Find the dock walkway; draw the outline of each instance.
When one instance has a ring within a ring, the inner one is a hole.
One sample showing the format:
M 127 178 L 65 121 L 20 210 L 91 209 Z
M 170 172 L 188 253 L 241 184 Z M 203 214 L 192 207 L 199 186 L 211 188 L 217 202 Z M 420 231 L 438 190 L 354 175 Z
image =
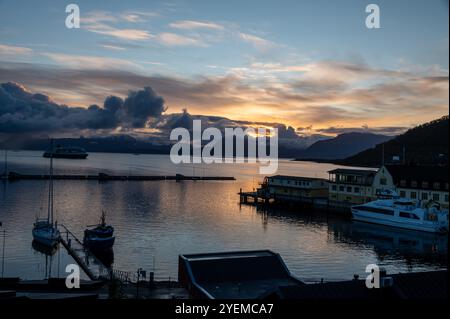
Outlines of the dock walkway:
M 86 248 L 80 240 L 66 227 L 67 226 L 62 225 L 60 226 L 65 230 L 61 231 L 60 241 L 69 254 L 83 270 L 86 274 L 91 280 L 99 280 L 108 268 Z

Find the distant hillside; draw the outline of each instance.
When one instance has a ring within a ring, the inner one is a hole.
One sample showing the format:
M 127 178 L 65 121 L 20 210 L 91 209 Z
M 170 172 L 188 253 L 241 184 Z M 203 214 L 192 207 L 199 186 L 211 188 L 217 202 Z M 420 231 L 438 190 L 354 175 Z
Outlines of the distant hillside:
M 81 147 L 90 152 L 123 153 L 136 153 L 159 154 L 168 154 L 170 151 L 170 145 L 159 145 L 143 140 L 139 140 L 127 135 L 114 135 L 116 136 L 86 138 L 82 137 L 78 138 L 55 138 L 55 145 Z M 28 139 L 17 143 L 17 140 L 4 142 L 0 147 L 4 148 L 13 149 L 39 150 L 43 151 L 48 149 L 50 146 L 49 138 L 37 138 L 35 139 Z
M 299 159 L 329 160 L 332 159 L 342 159 L 360 152 L 366 149 L 371 148 L 378 144 L 393 138 L 388 136 L 370 133 L 350 132 L 352 133 L 343 133 L 334 138 L 316 142 L 300 153 Z
M 384 157 L 385 163 L 389 163 L 397 161 L 413 164 L 422 165 L 448 165 L 449 139 L 449 127 L 448 125 L 449 119 L 448 115 L 443 117 L 416 127 L 393 139 L 382 144 L 377 145 L 375 148 L 369 149 L 347 158 L 339 162 L 346 165 L 369 166 L 380 166 L 383 156 L 383 144 L 384 146 Z M 403 151 L 405 155 L 403 159 Z M 394 159 L 396 156 L 398 160 Z

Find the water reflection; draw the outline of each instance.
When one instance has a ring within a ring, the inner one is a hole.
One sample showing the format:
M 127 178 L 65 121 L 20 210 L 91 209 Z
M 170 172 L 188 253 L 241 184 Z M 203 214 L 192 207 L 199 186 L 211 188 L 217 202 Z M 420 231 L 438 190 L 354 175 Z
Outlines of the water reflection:
M 377 254 L 380 260 L 400 258 L 404 259 L 409 264 L 417 263 L 433 265 L 438 265 L 444 267 L 447 263 L 448 241 L 448 236 L 411 230 L 406 230 L 380 225 L 376 225 L 360 222 L 343 223 L 337 222 L 329 222 L 329 227 L 334 236 L 337 241 L 371 246 Z
M 271 249 L 281 254 L 292 273 L 302 278 L 324 278 L 349 279 L 356 273 L 363 275 L 367 264 L 376 262 L 389 265 L 389 271 L 396 272 L 412 269 L 416 271 L 444 267 L 447 256 L 445 239 L 429 239 L 427 234 L 401 235 L 396 231 L 379 231 L 378 225 L 372 228 L 357 226 L 349 221 L 330 217 L 326 214 L 299 208 L 291 210 L 278 209 L 262 212 L 251 206 L 239 205 L 238 190 L 251 190 L 261 178 L 257 173 L 258 166 L 235 165 L 229 166 L 210 166 L 206 173 L 213 175 L 235 176 L 238 180 L 230 182 L 194 182 L 190 181 L 128 182 L 65 181 L 59 180 L 55 182 L 55 206 L 58 223 L 66 226 L 80 239 L 87 225 L 96 223 L 101 209 L 108 211 L 108 220 L 115 228 L 116 239 L 114 250 L 99 258 L 106 265 L 111 264 L 116 270 L 133 271 L 141 267 L 147 270 L 155 270 L 158 278 L 176 278 L 178 271 L 178 255 L 182 254 L 234 250 Z M 0 219 L 7 230 L 5 276 L 23 276 L 29 279 L 42 279 L 43 272 L 35 270 L 43 268 L 45 253 L 30 253 L 31 229 L 40 207 L 45 207 L 47 197 L 46 184 L 41 181 L 20 181 L 12 183 L 4 183 L 0 189 Z M 95 153 L 85 162 L 56 161 L 55 171 L 69 174 L 95 174 L 102 171 L 114 173 L 159 174 L 192 173 L 192 167 L 171 167 L 168 156 L 108 154 Z M 279 161 L 280 174 L 326 177 L 326 171 L 336 166 L 303 162 Z M 25 157 L 29 152 L 22 152 L 23 156 L 19 158 L 11 157 L 11 168 L 18 172 L 33 173 L 46 172 L 48 163 L 39 157 Z M 64 271 L 66 265 L 75 262 L 62 246 L 53 262 Z
M 43 245 L 40 243 L 34 240 L 32 242 L 32 248 L 36 251 L 47 256 L 52 256 L 57 252 L 59 248 L 59 244 L 52 246 Z
M 108 248 L 110 249 L 107 249 L 99 251 L 92 251 L 92 252 L 96 259 L 97 258 L 100 263 L 96 263 L 97 265 L 101 267 L 104 266 L 107 268 L 112 268 L 114 261 L 114 253 L 113 248 Z
M 298 211 L 278 208 L 259 206 L 256 211 L 261 215 L 263 229 L 266 230 L 270 220 L 277 220 L 286 223 L 293 223 L 304 226 L 320 228 L 326 227 L 328 232 L 330 241 L 364 249 L 370 249 L 374 251 L 381 262 L 387 261 L 404 260 L 409 267 L 410 271 L 414 265 L 428 265 L 438 267 L 446 267 L 448 255 L 448 236 L 446 235 L 429 233 L 411 230 L 407 230 L 385 226 L 355 221 L 340 218 L 322 211 L 306 210 Z
M 43 245 L 38 242 L 33 240 L 32 243 L 32 248 L 37 252 L 42 255 L 45 259 L 43 280 L 44 279 L 48 279 L 52 277 L 52 272 L 53 258 L 59 248 L 59 244 L 56 245 L 52 247 L 47 246 Z M 58 265 L 58 277 L 59 275 L 59 263 Z

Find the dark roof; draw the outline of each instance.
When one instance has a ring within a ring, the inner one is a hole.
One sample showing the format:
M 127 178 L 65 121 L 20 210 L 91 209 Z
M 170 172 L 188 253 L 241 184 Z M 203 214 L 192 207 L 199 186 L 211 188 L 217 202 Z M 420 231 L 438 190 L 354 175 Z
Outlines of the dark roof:
M 401 187 L 436 190 L 448 190 L 448 183 L 449 175 L 448 166 L 421 166 L 399 165 L 384 165 L 389 172 L 393 178 L 394 184 Z M 439 188 L 434 188 L 434 183 L 439 183 Z M 423 186 L 422 182 L 428 182 L 428 187 Z M 399 184 L 402 180 L 406 183 L 404 186 Z M 416 181 L 416 187 L 411 182 Z
M 308 284 L 296 286 L 291 286 L 279 287 L 278 292 L 278 297 L 282 299 L 357 299 L 364 299 L 381 298 L 382 296 L 379 290 L 367 288 L 364 280 L 351 280 L 353 281 L 333 282 L 314 284 Z
M 394 287 L 396 288 L 396 292 L 401 298 L 414 299 L 427 299 L 448 298 L 448 271 L 444 270 L 445 271 L 436 271 L 412 273 L 398 274 L 392 276 L 394 279 Z
M 328 180 L 321 178 L 304 177 L 300 176 L 279 175 L 273 175 L 275 176 L 270 176 L 267 178 L 283 179 L 290 180 L 309 181 L 324 181 L 328 182 Z
M 183 279 L 184 285 L 200 292 L 203 297 L 212 298 L 257 298 L 275 289 L 279 286 L 294 285 L 302 284 L 303 283 L 291 275 L 288 269 L 279 255 L 269 250 L 261 250 L 257 251 L 246 251 L 215 253 L 180 255 L 179 274 Z
M 377 171 L 375 170 L 354 169 L 349 169 L 340 168 L 329 171 L 328 172 L 328 173 L 333 174 L 345 174 L 352 175 L 367 176 L 376 174 Z
M 276 293 L 276 297 L 284 299 L 375 299 L 386 298 L 409 299 L 426 299 L 447 298 L 448 294 L 447 282 L 448 280 L 448 273 L 445 269 L 444 271 L 438 271 L 398 274 L 387 276 L 393 278 L 393 287 L 382 289 L 368 289 L 365 285 L 365 280 L 352 280 L 348 281 L 301 285 L 285 287 L 279 287 Z

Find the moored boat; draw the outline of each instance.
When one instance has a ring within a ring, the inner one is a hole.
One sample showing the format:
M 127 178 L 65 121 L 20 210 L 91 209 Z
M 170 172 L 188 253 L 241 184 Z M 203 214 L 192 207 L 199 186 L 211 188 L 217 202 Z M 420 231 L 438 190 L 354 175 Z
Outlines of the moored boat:
M 103 210 L 99 224 L 95 225 L 88 226 L 88 227 L 84 232 L 84 245 L 93 250 L 106 250 L 112 247 L 114 243 L 115 239 L 114 234 L 114 228 L 110 225 L 106 224 L 106 214 Z
M 53 206 L 53 158 L 54 157 L 50 156 L 50 172 L 48 202 L 47 218 L 41 218 L 37 217 L 35 222 L 33 226 L 32 233 L 34 241 L 42 245 L 50 247 L 56 246 L 59 241 L 60 237 L 60 233 L 57 227 L 57 223 L 54 219 Z M 52 150 L 53 148 L 53 140 L 52 142 Z
M 419 201 L 403 198 L 394 195 L 389 198 L 378 199 L 364 204 L 356 205 L 351 207 L 352 216 L 354 220 L 396 227 L 407 229 L 423 231 L 435 233 L 444 233 L 448 232 L 449 227 L 448 210 L 441 209 L 437 203 L 431 203 L 424 204 Z

